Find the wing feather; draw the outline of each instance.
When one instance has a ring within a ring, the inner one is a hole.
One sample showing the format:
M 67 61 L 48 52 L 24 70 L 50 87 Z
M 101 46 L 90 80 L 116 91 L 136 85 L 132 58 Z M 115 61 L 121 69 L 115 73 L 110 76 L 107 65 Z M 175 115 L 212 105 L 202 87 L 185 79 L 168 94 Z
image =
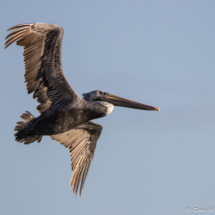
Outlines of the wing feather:
M 24 50 L 23 57 L 24 55 L 25 75 L 25 82 L 27 82 L 26 87 L 29 93 L 34 92 L 33 98 L 37 98 L 37 100 L 40 104 L 37 108 L 41 114 L 51 106 L 59 105 L 66 105 L 72 102 L 74 98 L 79 97 L 72 88 L 67 81 L 65 77 L 62 69 L 61 58 L 61 49 L 62 45 L 63 29 L 59 26 L 50 24 L 38 23 L 31 23 L 29 24 L 25 24 L 17 25 L 7 30 L 12 31 L 6 38 L 5 49 L 14 42 L 17 41 L 17 45 L 24 46 Z
M 88 122 L 86 123 L 81 125 L 76 128 L 60 134 L 49 136 L 54 140 L 55 140 L 59 142 L 67 148 L 69 148 L 70 152 L 71 160 L 71 166 L 73 173 L 69 184 L 72 189 L 73 193 L 77 194 L 79 188 L 80 190 L 80 196 L 84 185 L 89 168 L 94 155 L 94 152 L 96 147 L 97 141 L 102 131 L 102 125 L 92 122 Z
M 7 31 L 10 31 L 21 27 L 25 28 L 23 27 L 28 27 L 30 25 L 28 24 L 20 24 L 15 26 L 14 26 L 8 29 Z

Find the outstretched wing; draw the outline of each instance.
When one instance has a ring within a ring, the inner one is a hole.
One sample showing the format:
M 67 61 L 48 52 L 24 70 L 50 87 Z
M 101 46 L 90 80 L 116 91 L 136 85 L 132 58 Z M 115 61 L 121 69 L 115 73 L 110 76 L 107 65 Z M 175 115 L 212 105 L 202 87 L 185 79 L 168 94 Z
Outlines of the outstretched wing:
M 62 45 L 63 29 L 59 26 L 50 24 L 38 23 L 31 23 L 29 24 L 23 24 L 12 27 L 7 31 L 13 30 L 6 38 L 5 49 L 14 42 L 17 41 L 17 45 L 24 46 L 24 50 L 25 78 L 25 82 L 27 82 L 27 86 L 28 93 L 34 92 L 33 98 L 37 98 L 37 102 L 41 103 L 37 108 L 41 114 L 51 106 L 59 105 L 65 105 L 73 101 L 74 97 L 78 97 L 78 96 L 67 81 L 65 77 L 62 69 L 61 58 L 61 49 Z
M 81 125 L 76 128 L 60 134 L 54 135 L 50 135 L 51 138 L 59 142 L 67 148 L 69 148 L 70 152 L 71 160 L 71 165 L 73 173 L 73 174 L 70 180 L 70 188 L 72 185 L 72 190 L 75 194 L 76 196 L 80 183 L 80 195 L 90 166 L 94 153 L 96 147 L 97 141 L 102 131 L 103 126 L 99 124 L 92 122 L 88 122 L 86 123 Z

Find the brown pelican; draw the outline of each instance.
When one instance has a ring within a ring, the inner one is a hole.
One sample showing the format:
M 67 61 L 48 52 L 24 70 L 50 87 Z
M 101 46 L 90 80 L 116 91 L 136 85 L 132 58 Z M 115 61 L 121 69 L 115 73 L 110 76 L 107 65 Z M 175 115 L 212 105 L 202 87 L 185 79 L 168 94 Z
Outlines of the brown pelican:
M 52 139 L 57 141 L 70 150 L 71 162 L 71 166 L 73 173 L 69 184 L 72 189 L 73 193 L 77 194 L 78 188 L 80 189 L 80 195 L 92 160 L 98 139 L 102 131 L 103 126 L 89 120 L 106 116 L 112 112 L 114 106 L 118 106 L 146 110 L 154 110 L 159 111 L 159 108 L 149 106 L 122 98 L 103 91 L 97 90 L 83 94 L 83 98 L 77 95 L 66 79 L 64 75 L 61 63 L 61 52 L 63 32 L 63 28 L 57 25 L 40 23 L 20 24 L 7 30 L 12 31 L 6 38 L 5 48 L 17 40 L 17 45 L 24 46 L 25 82 L 27 82 L 27 89 L 28 93 L 34 92 L 33 96 L 41 104 L 36 107 L 41 115 L 36 118 L 28 111 L 20 116 L 24 121 L 18 122 L 14 130 L 18 132 L 15 135 L 16 141 L 21 142 L 25 144 L 29 144 L 35 141 L 40 142 L 43 135 L 49 135 Z

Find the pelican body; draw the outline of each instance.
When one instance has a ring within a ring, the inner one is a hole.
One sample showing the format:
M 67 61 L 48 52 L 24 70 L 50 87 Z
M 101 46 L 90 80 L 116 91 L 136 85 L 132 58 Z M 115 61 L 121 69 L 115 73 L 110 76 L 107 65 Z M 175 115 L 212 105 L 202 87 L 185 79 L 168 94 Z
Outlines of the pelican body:
M 29 144 L 35 141 L 40 142 L 43 135 L 49 135 L 52 139 L 57 141 L 67 148 L 69 148 L 71 159 L 71 165 L 73 173 L 70 182 L 73 193 L 77 194 L 80 189 L 80 196 L 92 160 L 98 139 L 102 131 L 103 126 L 91 121 L 91 120 L 103 117 L 111 113 L 115 105 L 118 106 L 144 110 L 154 110 L 159 111 L 159 108 L 146 105 L 119 97 L 109 93 L 99 90 L 92 91 L 88 93 L 83 94 L 83 98 L 77 95 L 66 79 L 63 72 L 61 62 L 61 52 L 63 33 L 63 28 L 56 25 L 40 23 L 31 23 L 18 25 L 8 29 L 11 33 L 6 38 L 5 49 L 15 41 L 19 45 L 24 47 L 25 80 L 28 93 L 34 93 L 32 97 L 40 103 L 37 108 L 41 115 L 36 118 L 28 111 L 20 116 L 24 121 L 18 122 L 14 130 L 17 131 L 15 135 L 16 141 L 21 142 L 25 144 Z
M 27 134 L 34 135 L 36 134 L 41 135 L 52 135 L 61 133 L 67 131 L 76 127 L 81 124 L 85 123 L 93 119 L 99 118 L 105 116 L 108 111 L 107 107 L 100 104 L 88 102 L 81 98 L 76 99 L 78 100 L 73 101 L 73 103 L 68 105 L 61 108 L 53 108 L 55 109 L 50 108 L 48 109 L 44 112 L 37 118 L 36 117 L 34 121 L 32 121 L 34 128 L 30 133 Z

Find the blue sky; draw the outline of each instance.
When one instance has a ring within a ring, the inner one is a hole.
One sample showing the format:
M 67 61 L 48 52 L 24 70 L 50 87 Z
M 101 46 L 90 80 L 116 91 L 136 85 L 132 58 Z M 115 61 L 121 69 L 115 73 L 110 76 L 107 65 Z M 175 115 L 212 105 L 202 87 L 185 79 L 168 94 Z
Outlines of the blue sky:
M 60 1 L 42 1 L 11 0 L 1 2 L 0 12 L 1 26 L 0 32 L 1 44 L 1 71 L 0 75 L 1 117 L 0 126 L 1 130 L 0 159 L 1 180 L 0 193 L 0 214 L 15 214 L 30 215 L 47 214 L 84 214 L 101 215 L 118 214 L 122 215 L 139 214 L 173 214 L 178 215 L 187 214 L 186 207 L 192 207 L 190 214 L 194 212 L 194 207 L 210 209 L 215 206 L 215 173 L 214 169 L 215 163 L 215 111 L 214 86 L 215 74 L 215 42 L 214 38 L 215 2 L 211 0 L 167 1 L 124 0 Z M 57 24 L 64 28 L 64 34 L 62 52 L 62 60 L 64 72 L 69 82 L 79 95 L 90 91 L 99 89 L 123 97 L 160 108 L 161 112 L 150 112 L 116 107 L 109 116 L 94 121 L 102 124 L 104 128 L 96 149 L 81 197 L 73 195 L 69 185 L 71 175 L 69 150 L 45 136 L 41 143 L 32 143 L 28 147 L 14 141 L 14 127 L 21 114 L 26 110 L 37 116 L 39 115 L 36 109 L 37 103 L 27 92 L 24 82 L 23 48 L 13 45 L 4 51 L 4 39 L 7 34 L 7 29 L 13 25 L 32 22 L 40 22 Z

